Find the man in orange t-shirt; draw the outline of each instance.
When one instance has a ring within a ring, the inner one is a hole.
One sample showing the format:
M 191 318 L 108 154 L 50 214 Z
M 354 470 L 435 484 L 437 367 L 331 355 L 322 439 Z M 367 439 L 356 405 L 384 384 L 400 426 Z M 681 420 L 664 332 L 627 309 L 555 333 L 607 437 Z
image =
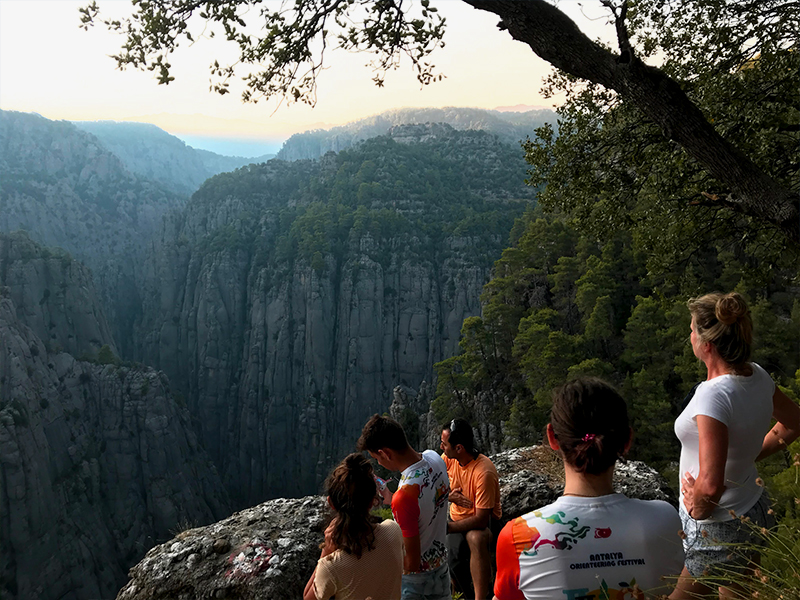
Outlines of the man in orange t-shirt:
M 492 531 L 497 525 L 502 515 L 498 476 L 493 462 L 475 448 L 472 428 L 466 420 L 458 418 L 443 426 L 441 438 L 442 457 L 446 464 L 451 486 L 450 501 L 450 520 L 448 524 L 448 540 L 451 577 L 459 591 L 469 597 L 469 579 L 474 589 L 476 600 L 488 599 L 491 583 L 490 546 L 494 538 Z M 468 575 L 466 567 L 467 561 L 469 565 Z

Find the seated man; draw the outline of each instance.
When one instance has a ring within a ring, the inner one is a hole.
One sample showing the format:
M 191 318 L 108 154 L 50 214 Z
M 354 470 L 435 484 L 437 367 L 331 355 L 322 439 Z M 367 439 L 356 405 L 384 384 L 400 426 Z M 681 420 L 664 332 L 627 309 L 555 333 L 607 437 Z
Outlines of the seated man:
M 450 487 L 445 464 L 436 452 L 429 450 L 419 453 L 410 446 L 400 424 L 390 418 L 375 414 L 365 425 L 358 443 L 358 449 L 367 451 L 382 466 L 391 471 L 400 471 L 401 475 L 397 490 L 390 499 L 394 517 L 402 532 L 405 552 L 401 589 L 401 600 L 451 600 L 451 587 L 447 559 L 447 499 Z M 382 490 L 383 499 L 388 500 L 389 493 Z
M 443 426 L 441 438 L 442 456 L 446 464 L 451 486 L 450 503 L 450 520 L 448 524 L 448 540 L 451 576 L 458 590 L 469 597 L 470 578 L 474 589 L 474 598 L 481 600 L 488 597 L 491 583 L 490 546 L 493 540 L 492 526 L 502 517 L 498 475 L 493 463 L 475 448 L 472 428 L 466 420 L 458 418 Z

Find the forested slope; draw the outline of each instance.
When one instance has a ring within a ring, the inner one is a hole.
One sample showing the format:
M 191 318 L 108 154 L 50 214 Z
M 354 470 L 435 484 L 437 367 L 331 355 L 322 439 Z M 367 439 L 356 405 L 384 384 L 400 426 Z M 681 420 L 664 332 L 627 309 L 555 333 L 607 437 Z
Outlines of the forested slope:
M 492 264 L 508 241 L 508 230 L 533 199 L 534 190 L 523 185 L 524 167 L 521 151 L 484 132 L 458 132 L 445 125 L 396 127 L 391 133 L 316 162 L 271 161 L 212 178 L 194 195 L 184 212 L 171 216 L 145 267 L 143 316 L 137 328 L 137 359 L 164 370 L 185 396 L 198 424 L 201 440 L 217 463 L 235 499 L 245 505 L 269 497 L 315 492 L 336 458 L 352 450 L 363 422 L 373 413 L 387 410 L 396 384 L 414 387 L 432 379 L 432 364 L 456 352 L 462 319 L 480 312 L 478 297 Z
M 785 385 L 791 384 L 800 365 L 800 305 L 793 271 L 748 276 L 743 264 L 730 252 L 710 248 L 695 265 L 659 274 L 648 273 L 646 255 L 639 251 L 628 232 L 618 232 L 603 239 L 582 235 L 561 218 L 530 213 L 516 225 L 517 239 L 496 264 L 491 282 L 484 288 L 482 316 L 465 319 L 460 355 L 438 364 L 438 395 L 433 407 L 441 421 L 463 412 L 478 420 L 503 424 L 504 443 L 520 446 L 538 441 L 548 417 L 551 389 L 577 375 L 596 375 L 618 384 L 629 404 L 638 441 L 631 456 L 662 468 L 677 459 L 678 445 L 671 427 L 685 394 L 706 375 L 703 367 L 694 356 L 689 342 L 690 318 L 686 305 L 687 297 L 715 290 L 738 290 L 750 297 L 756 335 L 754 359 Z

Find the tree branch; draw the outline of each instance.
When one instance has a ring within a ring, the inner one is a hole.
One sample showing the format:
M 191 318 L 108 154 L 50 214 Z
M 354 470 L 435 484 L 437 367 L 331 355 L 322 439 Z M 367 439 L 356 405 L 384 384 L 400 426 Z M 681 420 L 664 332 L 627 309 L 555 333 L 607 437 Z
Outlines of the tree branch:
M 680 84 L 658 69 L 647 65 L 632 54 L 629 63 L 621 62 L 610 52 L 586 37 L 568 16 L 544 0 L 463 0 L 474 7 L 501 16 L 500 29 L 506 29 L 514 39 L 526 43 L 539 56 L 557 68 L 579 78 L 585 79 L 615 91 L 625 100 L 637 107 L 645 117 L 657 124 L 667 138 L 676 142 L 711 175 L 730 189 L 729 200 L 740 205 L 744 212 L 778 228 L 796 245 L 800 247 L 800 214 L 797 196 L 760 169 L 746 156 L 721 136 L 682 90 Z

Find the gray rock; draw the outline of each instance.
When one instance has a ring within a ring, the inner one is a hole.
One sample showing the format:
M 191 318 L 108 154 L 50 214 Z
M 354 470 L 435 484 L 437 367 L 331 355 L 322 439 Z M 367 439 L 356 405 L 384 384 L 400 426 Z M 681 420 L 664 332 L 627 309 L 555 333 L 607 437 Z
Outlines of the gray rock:
M 17 310 L 10 298 L 0 298 L 0 597 L 12 599 L 83 599 L 112 597 L 124 580 L 127 569 L 152 545 L 171 536 L 181 523 L 207 523 L 226 515 L 230 507 L 225 488 L 191 430 L 189 414 L 172 396 L 165 376 L 151 369 L 95 365 L 75 360 L 70 354 L 49 352 L 40 338 L 17 317 Z M 192 552 L 177 547 L 175 554 L 186 560 Z
M 275 499 L 237 513 L 222 521 L 206 527 L 183 531 L 175 540 L 151 549 L 142 561 L 129 571 L 130 580 L 117 595 L 119 600 L 160 599 L 269 599 L 297 598 L 302 596 L 303 587 L 314 568 L 319 555 L 319 547 L 327 513 L 327 503 L 323 497 L 307 497 L 296 499 Z M 225 542 L 229 549 L 222 553 L 210 549 L 203 541 L 209 537 Z
M 95 356 L 102 345 L 108 345 L 114 354 L 118 354 L 111 332 L 98 297 L 95 292 L 91 275 L 88 269 L 61 250 L 45 248 L 33 242 L 24 231 L 8 235 L 0 233 L 0 294 L 12 300 L 16 309 L 17 318 L 32 330 L 49 351 L 57 353 L 63 351 L 76 356 L 87 354 Z
M 187 196 L 177 194 L 128 171 L 117 156 L 108 151 L 98 139 L 65 121 L 51 121 L 38 115 L 0 110 L 0 177 L 3 183 L 0 199 L 0 232 L 26 230 L 37 243 L 62 248 L 90 268 L 104 310 L 121 353 L 128 355 L 132 323 L 141 309 L 137 279 L 150 241 L 165 214 L 184 205 Z
M 192 413 L 198 417 L 200 438 L 219 468 L 238 508 L 276 496 L 299 496 L 319 491 L 320 484 L 337 458 L 352 450 L 364 423 L 372 414 L 387 411 L 397 385 L 413 390 L 434 379 L 433 364 L 456 353 L 464 318 L 480 314 L 480 293 L 506 240 L 495 233 L 433 236 L 414 229 L 379 235 L 353 228 L 340 247 L 310 257 L 282 255 L 279 246 L 287 240 L 287 225 L 281 223 L 284 208 L 310 199 L 287 183 L 325 178 L 336 157 L 316 163 L 272 161 L 211 179 L 194 195 L 183 215 L 169 217 L 143 268 L 142 315 L 135 332 L 136 359 L 165 371 L 173 385 L 184 393 Z M 497 139 L 486 134 L 449 131 L 452 136 L 443 143 L 453 164 L 460 150 L 490 172 L 509 167 L 510 149 L 501 161 Z M 532 192 L 521 186 L 464 192 L 465 198 L 490 197 L 511 214 L 523 206 L 517 199 Z M 433 219 L 437 208 L 417 198 L 403 198 L 370 207 Z M 390 143 L 376 161 L 394 162 Z
M 130 580 L 117 596 L 117 600 L 147 600 L 228 598 L 235 600 L 253 600 L 266 598 L 276 600 L 301 598 L 304 586 L 316 565 L 323 536 L 327 508 L 324 497 L 311 496 L 292 500 L 276 499 L 240 512 L 216 524 L 184 532 L 171 542 L 153 548 L 141 562 L 130 570 Z M 548 449 L 533 447 L 507 451 L 491 457 L 499 470 L 504 522 L 556 500 L 563 488 L 563 470 L 558 457 Z M 642 463 L 629 463 L 618 471 L 614 481 L 618 490 L 626 490 L 630 496 L 648 499 L 673 499 L 665 481 L 654 471 Z M 231 550 L 224 554 L 209 552 L 204 540 L 213 538 L 229 540 Z M 195 554 L 201 558 L 189 568 L 188 563 Z

